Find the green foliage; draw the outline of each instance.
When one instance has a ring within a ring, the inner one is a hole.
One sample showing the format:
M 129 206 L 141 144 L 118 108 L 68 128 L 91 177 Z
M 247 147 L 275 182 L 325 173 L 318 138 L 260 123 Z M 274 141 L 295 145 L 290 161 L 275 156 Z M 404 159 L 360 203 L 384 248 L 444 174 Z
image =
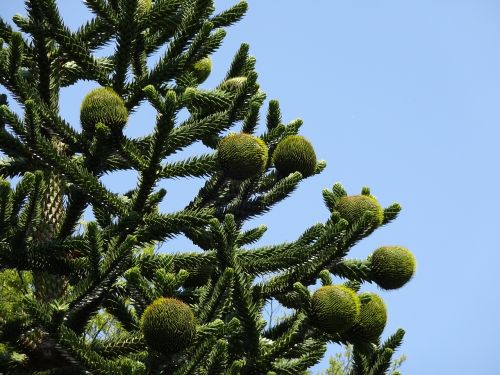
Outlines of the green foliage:
M 268 154 L 267 145 L 259 138 L 243 132 L 238 134 L 231 134 L 222 139 L 218 147 L 218 161 L 221 169 L 227 177 L 237 180 L 242 180 L 256 176 L 262 173 L 267 163 Z
M 317 160 L 314 149 L 310 142 L 302 136 L 296 135 L 291 135 L 280 141 L 273 153 L 273 162 L 276 169 L 281 175 L 286 176 L 294 172 L 300 172 L 303 177 L 309 177 L 315 172 Z
M 416 266 L 416 260 L 413 254 L 408 249 L 397 246 L 385 246 L 377 249 L 369 258 L 369 260 L 373 276 L 373 280 L 382 288 L 388 290 L 401 288 L 403 286 L 413 277 Z
M 0 94 L 0 300 L 0 373 L 77 374 L 209 374 L 213 375 L 302 374 L 323 358 L 327 342 L 353 345 L 350 375 L 384 374 L 405 332 L 399 331 L 382 343 L 378 341 L 386 322 L 385 306 L 379 296 L 362 293 L 363 283 L 376 281 L 385 289 L 406 282 L 414 272 L 414 258 L 401 251 L 377 251 L 367 260 L 347 259 L 350 249 L 376 229 L 394 220 L 402 208 L 396 203 L 383 210 L 365 187 L 360 196 L 349 197 L 339 182 L 322 194 L 330 214 L 326 222 L 314 224 L 285 243 L 255 247 L 266 231 L 266 226 L 247 227 L 248 220 L 266 213 L 290 195 L 305 178 L 323 172 L 327 163 L 317 160 L 313 147 L 299 132 L 303 120 L 285 121 L 278 100 L 270 100 L 267 109 L 248 44 L 241 44 L 222 81 L 211 88 L 198 88 L 211 72 L 211 54 L 219 48 L 225 36 L 224 28 L 240 20 L 248 8 L 244 0 L 217 14 L 213 0 L 84 0 L 94 17 L 73 32 L 60 15 L 56 0 L 26 0 L 26 16 L 13 16 L 14 27 L 0 19 L 0 86 L 11 94 Z M 82 132 L 59 114 L 61 88 L 86 80 L 100 85 L 84 98 L 80 112 Z M 203 177 L 207 181 L 192 200 L 177 212 L 162 212 L 171 178 Z M 147 101 L 155 111 L 152 133 L 136 139 L 122 133 L 130 114 Z M 128 170 L 138 178 L 126 194 L 114 193 L 101 182 L 102 175 Z M 171 156 L 200 141 L 211 151 L 174 161 Z M 181 233 L 191 241 L 193 249 L 179 253 L 167 241 Z M 280 320 L 267 319 L 265 312 L 270 303 L 288 311 Z M 110 55 L 102 58 L 95 53 L 105 46 L 113 47 Z M 82 216 L 90 211 L 95 216 L 82 226 Z M 335 277 L 346 278 L 344 285 L 331 285 Z M 320 279 L 324 286 L 311 294 L 310 289 Z M 257 135 L 263 112 L 265 131 Z
M 124 103 L 120 96 L 110 88 L 105 87 L 92 90 L 91 92 L 87 94 L 82 103 L 80 113 L 80 117 L 82 128 L 90 134 L 93 134 L 95 128 L 98 123 L 102 123 L 111 129 L 121 129 L 126 123 L 128 119 L 128 113 Z
M 195 317 L 190 307 L 178 299 L 172 298 L 159 298 L 146 308 L 141 318 L 141 328 L 146 342 L 150 348 L 156 351 L 167 354 L 179 352 L 191 345 L 196 337 L 196 327 L 197 325 Z
M 341 285 L 327 285 L 316 290 L 311 299 L 311 317 L 317 327 L 322 330 L 330 334 L 339 333 L 347 330 L 353 326 L 359 318 L 360 310 L 360 299 L 352 289 Z
M 387 321 L 387 311 L 386 306 L 381 297 L 374 293 L 366 292 L 359 295 L 361 302 L 360 314 L 354 325 L 350 330 L 345 333 L 346 337 L 355 341 L 368 342 L 374 342 L 378 340 L 384 329 Z

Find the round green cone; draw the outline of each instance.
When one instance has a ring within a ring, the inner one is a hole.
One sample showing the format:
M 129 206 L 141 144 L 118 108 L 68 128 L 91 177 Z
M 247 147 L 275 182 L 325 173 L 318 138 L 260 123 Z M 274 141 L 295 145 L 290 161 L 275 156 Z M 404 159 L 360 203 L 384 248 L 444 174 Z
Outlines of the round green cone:
M 302 136 L 296 135 L 285 137 L 285 138 L 279 142 L 273 154 L 273 163 L 278 172 L 283 176 L 287 176 L 291 173 L 296 172 L 300 172 L 304 178 L 313 174 L 315 170 L 317 161 L 315 152 L 311 143 Z
M 249 134 L 243 133 L 237 134 L 230 134 L 220 141 L 218 148 L 218 162 L 221 169 L 227 177 L 237 180 L 243 180 L 249 178 L 254 177 L 263 172 L 267 164 L 268 154 L 268 150 L 266 144 L 259 138 Z
M 352 224 L 361 218 L 366 211 L 369 211 L 373 213 L 373 220 L 372 224 L 375 226 L 382 224 L 384 216 L 383 209 L 374 197 L 367 195 L 356 195 L 352 196 L 344 196 L 339 199 L 335 208 L 345 220 Z
M 89 132 L 93 132 L 97 123 L 102 123 L 112 129 L 120 129 L 124 127 L 128 119 L 128 112 L 122 99 L 113 89 L 106 87 L 102 87 L 93 90 L 85 96 L 81 106 L 80 117 L 83 130 Z
M 150 10 L 152 6 L 152 0 L 138 0 L 138 5 L 137 3 L 138 11 L 140 14 L 144 14 Z
M 377 341 L 384 329 L 387 321 L 387 311 L 386 306 L 381 297 L 373 293 L 366 292 L 360 294 L 359 297 L 361 301 L 361 307 L 359 317 L 354 325 L 345 335 L 354 341 L 373 342 Z
M 411 279 L 414 274 L 416 267 L 416 260 L 413 254 L 408 249 L 397 246 L 384 246 L 386 247 L 381 247 L 374 251 L 370 258 L 373 279 L 381 288 L 389 290 L 401 288 L 404 285 Z
M 202 83 L 207 79 L 211 72 L 212 65 L 211 60 L 209 57 L 205 57 L 196 62 L 193 67 L 193 72 L 197 79 L 198 83 Z
M 247 78 L 242 76 L 240 77 L 234 77 L 229 79 L 225 81 L 220 85 L 220 89 L 222 90 L 234 92 L 238 91 L 247 80 Z
M 141 328 L 146 342 L 149 347 L 154 350 L 165 354 L 169 354 L 179 352 L 192 344 L 196 335 L 196 328 L 197 324 L 196 319 L 190 307 L 180 300 L 173 298 L 159 298 L 146 308 L 141 318 Z
M 340 333 L 347 330 L 353 326 L 359 317 L 360 311 L 360 300 L 356 293 L 351 289 L 342 285 L 327 285 L 316 290 L 311 299 L 311 320 L 318 328 L 330 334 Z

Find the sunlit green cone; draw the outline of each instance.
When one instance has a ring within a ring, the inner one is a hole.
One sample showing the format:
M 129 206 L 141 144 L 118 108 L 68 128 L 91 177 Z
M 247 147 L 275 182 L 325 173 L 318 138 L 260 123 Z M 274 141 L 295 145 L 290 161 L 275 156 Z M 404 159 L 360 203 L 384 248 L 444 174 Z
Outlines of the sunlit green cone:
M 313 323 L 320 329 L 331 334 L 342 332 L 352 327 L 358 319 L 360 312 L 360 300 L 356 293 L 351 289 L 342 285 L 327 285 L 316 290 L 311 299 L 311 318 Z
M 124 127 L 128 119 L 128 112 L 122 99 L 113 89 L 106 87 L 100 87 L 89 92 L 82 102 L 80 116 L 82 127 L 85 131 L 92 133 L 94 130 L 97 123 L 103 123 L 111 129 L 120 129 Z
M 279 142 L 273 154 L 273 162 L 276 169 L 282 176 L 286 176 L 294 172 L 300 172 L 304 178 L 313 174 L 315 170 L 317 161 L 316 155 L 313 147 L 309 141 L 302 136 L 298 135 L 293 135 L 285 138 Z
M 137 7 L 139 14 L 144 14 L 146 13 L 151 9 L 152 5 L 152 0 L 138 0 Z
M 202 83 L 207 79 L 211 72 L 212 65 L 211 60 L 209 57 L 205 57 L 196 62 L 193 67 L 193 72 L 197 79 L 198 83 Z
M 360 294 L 359 297 L 361 301 L 361 307 L 359 317 L 353 327 L 346 333 L 346 337 L 354 341 L 375 342 L 381 335 L 385 327 L 387 320 L 387 311 L 386 306 L 381 297 L 373 293 L 366 292 Z
M 383 289 L 397 289 L 403 286 L 411 279 L 415 272 L 416 266 L 416 261 L 415 257 L 408 249 L 397 246 L 384 246 L 386 247 L 381 247 L 374 251 L 370 258 L 371 268 L 374 281 Z
M 169 354 L 179 352 L 192 344 L 196 335 L 196 328 L 197 324 L 196 319 L 190 307 L 180 300 L 173 298 L 159 298 L 146 308 L 141 319 L 141 328 L 147 345 L 152 349 L 165 354 Z
M 383 222 L 384 213 L 383 215 L 383 209 L 375 198 L 369 195 L 355 195 L 353 196 L 345 196 L 340 198 L 337 203 L 335 208 L 345 220 L 352 224 L 361 218 L 366 211 L 370 211 L 373 215 L 372 225 L 377 226 Z
M 249 134 L 242 133 L 230 134 L 220 141 L 218 148 L 218 162 L 221 169 L 227 177 L 237 180 L 242 180 L 253 177 L 263 172 L 266 166 L 268 157 L 268 150 L 266 144 L 259 138 Z
M 238 91 L 247 80 L 247 78 L 245 77 L 234 77 L 225 81 L 220 85 L 220 89 L 222 90 L 235 92 Z

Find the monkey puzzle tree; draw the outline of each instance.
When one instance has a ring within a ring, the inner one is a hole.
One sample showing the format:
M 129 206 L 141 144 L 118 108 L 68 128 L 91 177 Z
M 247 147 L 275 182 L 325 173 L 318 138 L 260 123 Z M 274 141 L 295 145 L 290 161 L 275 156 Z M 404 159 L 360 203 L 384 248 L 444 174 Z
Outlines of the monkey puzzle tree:
M 381 247 L 365 260 L 344 259 L 352 247 L 371 232 L 394 219 L 401 209 L 397 203 L 384 210 L 366 187 L 360 195 L 349 196 L 339 183 L 322 193 L 331 215 L 326 222 L 312 225 L 294 240 L 277 245 L 251 248 L 266 232 L 264 225 L 244 231 L 243 224 L 289 196 L 303 179 L 322 172 L 326 164 L 317 160 L 313 145 L 299 134 L 300 119 L 284 125 L 277 100 L 268 103 L 265 133 L 254 135 L 266 96 L 259 88 L 254 60 L 245 44 L 238 50 L 224 80 L 212 90 L 198 88 L 211 72 L 210 55 L 220 46 L 225 34 L 224 28 L 241 19 L 248 5 L 243 1 L 216 15 L 211 0 L 85 0 L 95 17 L 73 32 L 64 24 L 55 0 L 26 0 L 27 17 L 13 16 L 18 31 L 1 19 L 0 83 L 20 105 L 23 113 L 16 113 L 3 94 L 0 109 L 0 148 L 4 155 L 0 163 L 0 268 L 12 274 L 23 288 L 12 288 L 15 313 L 2 302 L 1 311 L 10 311 L 0 319 L 0 372 L 52 374 L 298 374 L 321 360 L 327 343 L 352 343 L 362 359 L 355 373 L 384 374 L 401 337 L 379 342 L 387 317 L 385 304 L 376 293 L 358 293 L 363 282 L 376 282 L 383 289 L 401 288 L 413 275 L 416 261 L 408 250 L 394 246 Z M 167 192 L 158 184 L 168 184 L 169 178 L 206 177 L 205 185 L 184 209 L 169 214 L 158 209 Z M 59 115 L 59 90 L 83 80 L 95 81 L 101 86 L 87 94 L 80 107 L 81 132 Z M 133 138 L 123 133 L 130 114 L 147 101 L 157 110 L 155 128 L 148 136 Z M 138 172 L 137 187 L 123 195 L 112 192 L 100 181 L 103 175 L 124 169 Z M 178 234 L 185 235 L 199 251 L 175 253 L 158 252 L 159 245 Z M 268 327 L 263 310 L 268 301 L 278 301 L 290 314 Z M 174 162 L 170 156 L 198 141 L 213 151 Z M 82 231 L 76 229 L 87 207 L 94 215 Z M 108 57 L 97 57 L 94 52 L 111 43 L 115 52 Z M 147 60 L 166 47 L 154 66 L 147 65 Z M 345 284 L 333 285 L 331 274 L 346 280 Z M 180 120 L 179 112 L 185 108 L 190 112 L 187 120 Z M 311 288 L 320 280 L 323 286 L 315 291 Z

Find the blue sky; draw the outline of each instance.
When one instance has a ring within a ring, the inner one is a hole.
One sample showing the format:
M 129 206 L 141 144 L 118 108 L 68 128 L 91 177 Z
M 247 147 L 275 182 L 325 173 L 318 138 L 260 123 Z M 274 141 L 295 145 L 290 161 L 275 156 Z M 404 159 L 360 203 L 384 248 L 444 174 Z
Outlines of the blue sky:
M 321 191 L 339 180 L 351 194 L 357 194 L 366 184 L 385 207 L 396 200 L 404 207 L 397 221 L 376 232 L 353 249 L 348 257 L 364 258 L 378 246 L 395 244 L 405 246 L 414 252 L 418 260 L 417 276 L 404 288 L 390 293 L 379 291 L 389 307 L 389 321 L 384 336 L 403 326 L 408 332 L 401 350 L 408 358 L 402 369 L 403 374 L 500 374 L 498 360 L 500 325 L 498 321 L 500 298 L 496 292 L 498 263 L 500 259 L 499 226 L 500 198 L 495 189 L 499 186 L 500 92 L 500 2 L 492 0 L 425 0 L 331 1 L 249 0 L 250 9 L 245 19 L 231 28 L 221 50 L 213 55 L 214 72 L 203 86 L 213 88 L 223 77 L 240 42 L 248 42 L 256 59 L 260 85 L 270 99 L 279 98 L 285 122 L 300 116 L 305 122 L 301 132 L 312 141 L 319 157 L 328 161 L 328 168 L 319 176 L 306 180 L 293 196 L 251 224 L 268 224 L 269 230 L 261 243 L 274 243 L 293 239 L 312 223 L 325 220 L 329 215 L 322 202 Z M 179 210 L 196 192 L 202 181 L 191 179 L 168 182 L 165 210 Z M 93 84 L 82 84 L 64 91 L 61 104 L 62 114 L 77 127 L 80 102 Z M 126 131 L 131 135 L 144 134 L 152 128 L 154 115 L 150 108 L 143 107 L 131 119 Z M 87 16 L 76 1 L 60 1 L 63 14 L 72 28 Z M 117 191 L 124 191 L 134 185 L 130 175 L 120 174 L 107 177 L 105 182 Z M 5 18 L 24 11 L 22 0 L 1 1 L 0 14 Z M 167 246 L 176 250 L 192 250 L 192 245 L 180 239 Z M 218 9 L 226 8 L 235 1 L 215 2 Z M 197 145 L 177 157 L 203 150 Z M 368 284 L 363 290 L 378 290 Z M 325 361 L 315 368 L 325 368 Z

